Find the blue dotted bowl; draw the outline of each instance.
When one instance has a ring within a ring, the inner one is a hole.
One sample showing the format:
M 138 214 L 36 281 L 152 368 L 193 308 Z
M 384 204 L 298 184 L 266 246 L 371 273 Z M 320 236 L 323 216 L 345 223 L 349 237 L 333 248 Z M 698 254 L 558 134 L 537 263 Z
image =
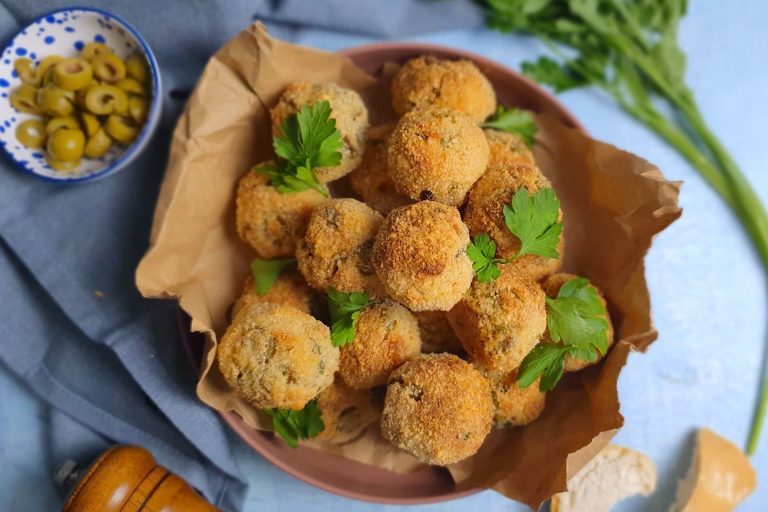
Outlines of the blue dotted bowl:
M 95 180 L 115 173 L 129 164 L 142 151 L 158 124 L 162 101 L 160 76 L 156 60 L 147 43 L 132 26 L 115 16 L 102 10 L 84 7 L 73 7 L 59 10 L 40 16 L 20 31 L 0 54 L 0 145 L 15 163 L 25 171 L 48 180 L 69 183 L 79 183 Z M 37 116 L 16 111 L 10 104 L 10 93 L 22 83 L 13 68 L 15 58 L 26 57 L 38 64 L 41 59 L 50 55 L 59 55 L 63 57 L 75 57 L 86 43 L 94 41 L 104 43 L 116 54 L 123 59 L 138 51 L 145 57 L 151 77 L 151 101 L 146 121 L 135 141 L 128 147 L 114 145 L 104 157 L 96 159 L 82 159 L 79 167 L 75 171 L 63 172 L 54 170 L 46 162 L 42 150 L 26 148 L 18 142 L 15 132 L 17 124 Z

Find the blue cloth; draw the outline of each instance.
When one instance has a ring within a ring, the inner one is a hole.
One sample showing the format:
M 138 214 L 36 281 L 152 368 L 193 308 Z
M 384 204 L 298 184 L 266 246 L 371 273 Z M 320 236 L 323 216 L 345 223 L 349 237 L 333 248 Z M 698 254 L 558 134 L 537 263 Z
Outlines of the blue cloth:
M 134 269 L 146 249 L 156 195 L 163 175 L 171 131 L 185 98 L 210 55 L 237 32 L 258 18 L 271 20 L 287 35 L 299 24 L 314 24 L 322 28 L 392 37 L 461 26 L 478 26 L 482 21 L 478 8 L 467 1 L 440 2 L 441 16 L 432 16 L 434 3 L 406 0 L 384 2 L 358 0 L 352 10 L 347 2 L 264 1 L 206 2 L 144 0 L 111 2 L 107 8 L 138 28 L 156 53 L 163 78 L 164 109 L 158 132 L 138 159 L 120 174 L 92 184 L 65 187 L 40 180 L 15 170 L 7 159 L 0 161 L 0 335 L 0 361 L 57 411 L 50 415 L 49 462 L 52 466 L 68 458 L 87 462 L 113 442 L 139 444 L 152 451 L 159 462 L 186 479 L 210 501 L 225 510 L 239 510 L 246 486 L 231 453 L 226 431 L 218 416 L 195 398 L 195 374 L 184 354 L 175 304 L 169 301 L 142 300 L 133 283 Z M 0 5 L 0 40 L 7 40 L 36 15 L 67 5 L 60 1 L 1 0 Z

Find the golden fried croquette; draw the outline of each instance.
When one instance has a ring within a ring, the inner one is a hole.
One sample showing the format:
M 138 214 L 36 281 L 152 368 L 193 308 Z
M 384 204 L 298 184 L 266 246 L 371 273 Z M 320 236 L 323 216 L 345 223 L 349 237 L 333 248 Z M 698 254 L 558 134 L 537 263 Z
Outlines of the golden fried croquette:
M 464 459 L 476 453 L 490 430 L 494 409 L 488 381 L 470 364 L 451 354 L 423 354 L 404 364 L 392 373 L 389 380 L 381 421 L 381 432 L 384 438 L 423 462 L 436 465 L 447 465 Z
M 493 372 L 509 372 L 518 367 L 523 359 L 540 340 L 546 328 L 546 320 L 545 295 L 539 284 L 507 265 L 501 265 L 501 275 L 495 280 L 485 283 L 475 280 L 467 293 L 448 313 L 448 319 L 456 334 L 473 360 Z
M 547 296 L 554 298 L 558 295 L 561 287 L 567 282 L 580 276 L 567 273 L 557 273 L 548 277 L 541 282 L 542 287 Z M 568 372 L 581 370 L 597 362 L 603 357 L 598 350 L 597 355 L 597 360 L 593 362 L 575 358 L 568 353 L 564 361 L 564 370 Z M 607 303 L 603 294 L 596 286 L 595 288 L 598 295 L 606 310 L 606 314 L 605 318 L 608 325 L 607 336 L 608 348 L 614 343 L 614 332 L 611 320 L 607 310 Z M 544 335 L 543 341 L 548 342 L 552 342 L 547 329 Z
M 376 405 L 370 390 L 357 390 L 348 386 L 337 377 L 332 385 L 321 391 L 317 398 L 325 428 L 315 439 L 338 444 L 344 443 L 358 437 L 367 426 L 376 421 L 380 416 L 380 408 Z
M 420 333 L 422 345 L 422 353 L 435 353 L 446 352 L 460 355 L 464 353 L 464 350 L 448 321 L 444 311 L 424 311 L 414 313 L 419 324 Z
M 489 155 L 488 145 L 482 130 L 462 115 L 448 110 L 421 110 L 410 112 L 402 117 L 389 139 L 387 169 L 397 191 L 414 200 L 432 200 L 458 207 L 462 205 L 469 190 L 485 171 Z
M 449 310 L 458 301 L 471 284 L 473 276 L 472 264 L 465 251 L 469 241 L 468 231 L 455 208 L 433 201 L 423 201 L 396 209 L 387 216 L 376 237 L 373 249 L 373 265 L 387 293 L 413 311 Z
M 257 293 L 252 276 L 247 278 L 241 295 L 234 304 L 232 310 L 232 319 L 244 307 L 256 303 L 273 303 L 292 307 L 307 314 L 311 314 L 316 305 L 317 299 L 314 290 L 309 287 L 300 273 L 294 269 L 285 269 L 280 275 L 266 294 L 262 296 Z
M 285 408 L 297 410 L 301 409 L 322 390 L 331 384 L 339 363 L 339 350 L 332 345 L 329 328 L 308 314 L 288 306 L 266 303 L 257 303 L 243 307 L 227 329 L 218 347 L 218 364 L 225 380 L 236 393 L 258 408 Z
M 487 372 L 481 365 L 477 368 L 489 381 L 495 409 L 494 416 L 494 425 L 498 427 L 509 426 L 515 427 L 528 425 L 540 416 L 544 409 L 546 397 L 546 393 L 539 390 L 540 378 L 536 379 L 531 385 L 524 389 L 520 387 L 517 381 L 517 371 L 507 372 Z
M 371 251 L 374 238 L 383 220 L 381 215 L 360 201 L 348 198 L 328 200 L 316 208 L 312 214 L 308 223 L 305 237 L 299 242 L 296 254 L 299 269 L 311 287 L 319 289 L 334 287 L 343 292 L 365 291 L 377 296 L 383 296 L 383 290 L 371 264 Z
M 522 137 L 518 134 L 494 129 L 483 129 L 489 148 L 489 155 L 488 168 L 520 164 L 524 164 L 534 166 L 535 164 L 533 156 Z
M 412 313 L 396 302 L 388 300 L 374 304 L 364 309 L 359 318 L 354 341 L 341 348 L 339 368 L 339 376 L 350 386 L 357 389 L 366 389 L 385 384 L 391 372 L 405 361 L 414 357 L 420 353 L 421 347 L 418 322 Z
M 391 85 L 393 108 L 400 117 L 411 110 L 435 107 L 456 111 L 465 115 L 475 123 L 481 123 L 496 110 L 496 97 L 493 88 L 488 80 L 470 60 L 444 60 L 428 56 L 421 56 L 405 63 L 395 76 Z
M 473 236 L 484 232 L 496 243 L 497 249 L 496 255 L 500 258 L 510 258 L 515 256 L 520 248 L 520 240 L 510 232 L 506 225 L 503 212 L 504 206 L 510 202 L 514 194 L 521 188 L 526 188 L 531 195 L 545 188 L 551 188 L 551 185 L 535 165 L 519 163 L 515 164 L 489 167 L 487 171 L 472 187 L 464 215 L 464 220 Z M 562 234 L 557 248 L 561 258 L 549 258 L 528 253 L 507 265 L 515 267 L 535 280 L 539 280 L 557 271 L 562 263 L 564 243 Z M 562 220 L 562 211 L 559 216 Z
M 332 109 L 331 117 L 336 120 L 336 126 L 342 135 L 343 146 L 341 150 L 342 160 L 338 166 L 313 169 L 318 180 L 324 183 L 335 180 L 349 173 L 360 163 L 365 145 L 366 134 L 368 127 L 368 111 L 360 96 L 354 91 L 342 87 L 334 83 L 314 84 L 300 82 L 289 85 L 282 94 L 278 103 L 270 112 L 273 135 L 279 135 L 281 125 L 287 117 L 298 112 L 301 106 L 308 106 L 320 101 L 328 100 Z
M 267 259 L 286 257 L 292 257 L 296 249 L 297 241 L 303 237 L 307 222 L 314 208 L 326 199 L 321 194 L 313 189 L 291 194 L 282 194 L 269 184 L 266 176 L 250 171 L 239 182 L 236 201 L 236 227 L 240 238 L 251 246 L 260 258 Z M 271 164 L 268 162 L 256 167 Z
M 385 215 L 395 208 L 411 203 L 410 199 L 396 190 L 387 170 L 387 141 L 394 128 L 394 123 L 369 128 L 365 152 L 359 166 L 349 175 L 350 186 L 370 207 Z

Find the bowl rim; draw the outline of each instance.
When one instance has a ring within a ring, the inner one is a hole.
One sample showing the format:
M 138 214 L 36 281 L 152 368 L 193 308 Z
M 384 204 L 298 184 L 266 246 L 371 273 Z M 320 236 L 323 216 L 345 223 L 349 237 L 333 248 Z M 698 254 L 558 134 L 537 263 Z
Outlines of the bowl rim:
M 120 170 L 124 167 L 143 150 L 157 127 L 162 99 L 160 95 L 161 87 L 161 80 L 159 68 L 155 57 L 148 43 L 140 33 L 129 23 L 119 16 L 100 8 L 75 5 L 47 11 L 37 16 L 22 26 L 16 33 L 6 40 L 0 51 L 0 55 L 28 28 L 49 16 L 65 12 L 80 11 L 96 13 L 120 23 L 136 40 L 143 54 L 148 61 L 153 84 L 149 111 L 143 127 L 136 140 L 129 146 L 108 165 L 94 173 L 79 177 L 64 177 L 58 178 L 41 174 L 21 164 L 5 145 L 0 145 L 10 161 L 14 163 L 16 167 L 26 173 L 46 181 L 63 185 L 85 183 L 103 178 Z

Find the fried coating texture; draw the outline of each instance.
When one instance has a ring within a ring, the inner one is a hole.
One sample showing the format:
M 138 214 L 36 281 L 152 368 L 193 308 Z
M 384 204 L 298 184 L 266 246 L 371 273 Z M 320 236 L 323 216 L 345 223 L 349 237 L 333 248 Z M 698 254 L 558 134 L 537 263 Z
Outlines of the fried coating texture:
M 405 361 L 414 357 L 420 353 L 421 346 L 418 322 L 412 313 L 395 301 L 386 300 L 367 307 L 360 316 L 356 328 L 356 335 L 353 342 L 342 347 L 340 352 L 339 375 L 345 383 L 356 389 L 366 389 L 385 384 L 390 374 Z
M 483 129 L 489 148 L 489 157 L 488 166 L 489 168 L 522 164 L 535 166 L 533 155 L 521 136 L 517 134 L 494 129 Z
M 394 77 L 391 88 L 393 108 L 400 117 L 413 110 L 436 107 L 455 111 L 464 114 L 475 123 L 481 123 L 496 110 L 496 97 L 492 86 L 488 80 L 472 62 L 467 60 L 444 60 L 429 56 L 422 56 L 406 62 Z
M 548 277 L 541 282 L 542 288 L 548 297 L 555 298 L 564 284 L 574 278 L 580 277 L 579 276 L 567 273 L 557 273 Z M 580 370 L 597 363 L 603 357 L 597 350 L 597 361 L 591 362 L 582 359 L 574 358 L 571 354 L 566 355 L 564 362 L 564 371 L 568 372 Z M 614 331 L 610 316 L 607 310 L 607 303 L 603 294 L 596 286 L 595 288 L 602 303 L 606 310 L 605 318 L 608 324 L 607 336 L 608 348 L 610 348 L 614 341 Z M 543 341 L 552 343 L 548 330 L 544 334 Z
M 376 406 L 372 394 L 369 390 L 357 390 L 350 387 L 337 377 L 332 385 L 321 391 L 317 398 L 325 428 L 315 439 L 337 444 L 342 444 L 359 436 L 368 426 L 380 418 L 380 409 Z
M 465 251 L 470 239 L 467 229 L 461 220 L 458 209 L 432 201 L 424 201 L 393 210 L 384 221 L 375 240 L 373 250 L 373 265 L 387 293 L 413 311 L 446 311 L 456 304 L 472 282 L 473 274 L 471 262 Z
M 282 194 L 269 184 L 267 177 L 250 171 L 240 181 L 237 188 L 236 207 L 236 227 L 240 238 L 254 249 L 259 257 L 265 259 L 292 257 L 296 249 L 297 241 L 303 237 L 307 222 L 314 208 L 326 199 L 316 190 L 308 190 L 292 194 Z M 257 168 L 269 163 L 257 165 Z
M 544 410 L 546 398 L 546 393 L 539 390 L 540 377 L 525 389 L 520 388 L 517 379 L 517 370 L 510 372 L 489 372 L 480 365 L 478 369 L 489 381 L 495 409 L 494 416 L 494 425 L 498 427 L 510 426 L 514 427 L 527 425 L 539 417 Z
M 396 190 L 414 200 L 433 200 L 453 206 L 462 206 L 469 190 L 485 171 L 489 156 L 488 145 L 481 129 L 464 116 L 448 110 L 420 110 L 407 113 L 402 117 L 389 139 L 387 168 Z
M 461 355 L 465 352 L 458 338 L 454 332 L 448 321 L 444 311 L 424 311 L 414 313 L 419 324 L 422 346 L 422 353 L 437 353 L 446 352 Z
M 473 282 L 471 288 L 448 313 L 448 319 L 456 334 L 473 360 L 494 372 L 510 372 L 519 366 L 525 356 L 540 340 L 546 328 L 546 320 L 545 295 L 539 284 L 507 265 L 501 265 L 501 274 L 497 279 L 487 283 Z
M 338 166 L 314 169 L 317 179 L 322 182 L 329 182 L 337 179 L 349 173 L 359 164 L 363 154 L 368 126 L 368 111 L 362 99 L 357 92 L 342 87 L 335 83 L 315 84 L 300 82 L 289 85 L 282 94 L 276 106 L 270 110 L 273 135 L 280 135 L 280 127 L 287 117 L 298 112 L 301 106 L 308 106 L 320 101 L 327 100 L 332 108 L 331 117 L 336 120 L 336 126 L 341 133 L 343 144 L 341 149 L 342 161 Z
M 488 381 L 470 364 L 451 354 L 423 354 L 405 363 L 390 376 L 381 421 L 381 431 L 384 438 L 423 462 L 435 465 L 445 465 L 457 462 L 476 453 L 490 431 L 494 409 Z
M 308 285 L 300 273 L 294 269 L 285 269 L 280 275 L 266 294 L 262 296 L 257 293 L 252 276 L 247 278 L 241 295 L 234 304 L 232 310 L 233 319 L 242 308 L 255 303 L 273 303 L 292 307 L 307 314 L 311 314 L 317 302 L 315 292 Z
M 383 220 L 381 215 L 360 201 L 348 198 L 327 200 L 316 208 L 309 219 L 305 237 L 299 242 L 296 254 L 299 269 L 311 287 L 323 290 L 330 286 L 345 292 L 365 291 L 379 297 L 385 293 L 371 264 L 371 250 L 374 238 Z
M 412 202 L 409 198 L 396 190 L 387 170 L 387 141 L 395 126 L 393 123 L 369 128 L 366 147 L 361 163 L 349 176 L 350 184 L 353 190 L 363 198 L 364 202 L 384 216 L 397 207 L 406 205 Z
M 309 315 L 291 307 L 267 303 L 256 303 L 245 307 L 240 310 L 224 334 L 218 347 L 218 364 L 225 380 L 236 393 L 258 408 L 286 408 L 296 410 L 301 409 L 322 390 L 331 384 L 339 362 L 339 350 L 331 344 L 329 328 Z

